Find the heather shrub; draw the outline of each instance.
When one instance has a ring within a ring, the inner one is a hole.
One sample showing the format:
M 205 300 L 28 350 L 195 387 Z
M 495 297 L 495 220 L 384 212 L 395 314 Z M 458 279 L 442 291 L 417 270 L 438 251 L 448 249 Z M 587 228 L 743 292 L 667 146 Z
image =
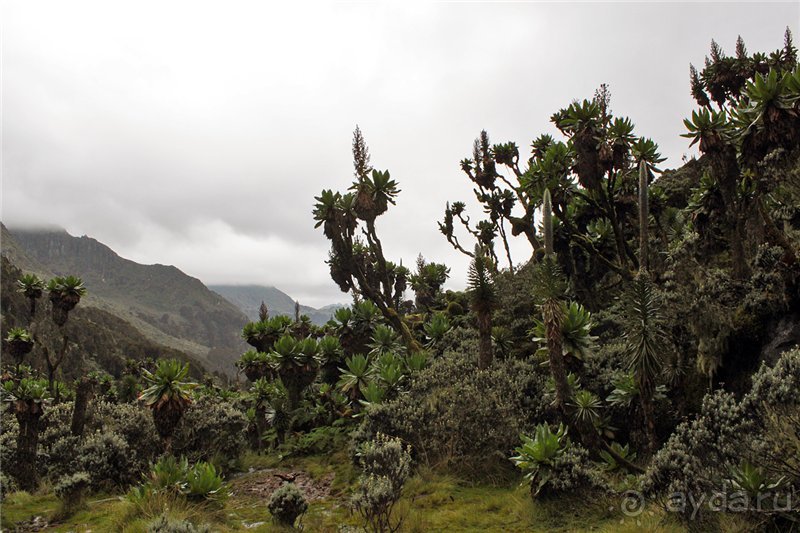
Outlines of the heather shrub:
M 156 431 L 151 412 L 140 405 L 132 404 L 115 404 L 104 402 L 98 402 L 95 406 L 88 428 L 95 430 L 110 431 L 121 436 L 136 456 L 134 462 L 142 465 L 146 465 L 153 461 L 162 451 L 160 440 Z
M 8 465 L 13 460 L 16 453 L 16 443 L 19 430 L 19 426 L 17 420 L 4 412 L 0 414 L 0 465 Z
M 90 474 L 92 489 L 112 488 L 126 488 L 140 481 L 143 474 L 147 471 L 148 463 L 143 461 L 119 434 L 111 432 L 106 433 L 99 431 L 86 436 L 84 441 L 76 451 L 81 469 Z
M 89 472 L 91 476 L 91 488 L 95 490 L 102 488 L 117 487 L 124 488 L 139 481 L 141 474 L 146 472 L 150 464 L 160 452 L 159 442 L 150 414 L 143 408 L 130 404 L 113 404 L 105 402 L 91 402 L 83 438 L 74 436 L 69 432 L 73 403 L 64 403 L 53 406 L 43 417 L 47 425 L 40 438 L 40 463 L 48 478 L 55 482 L 65 476 L 81 471 Z M 125 455 L 116 463 L 119 455 Z M 112 477 L 103 478 L 107 474 Z
M 767 471 L 776 477 L 784 477 L 794 489 L 800 490 L 800 348 L 795 348 L 782 354 L 774 366 L 770 367 L 764 364 L 752 378 L 753 385 L 751 391 L 745 396 L 742 402 L 744 409 L 748 411 L 758 430 L 758 437 L 753 444 L 750 460 L 764 466 Z
M 544 418 L 550 405 L 541 401 L 544 379 L 534 371 L 533 363 L 517 360 L 495 361 L 491 368 L 484 371 L 477 370 L 475 352 L 459 353 L 449 351 L 415 376 L 409 387 L 409 391 L 393 400 L 368 408 L 363 427 L 353 435 L 356 446 L 380 433 L 396 436 L 411 444 L 416 457 L 427 464 L 445 464 L 463 475 L 478 477 L 511 471 L 507 458 L 518 441 L 520 433 L 528 430 Z
M 185 412 L 175 432 L 173 444 L 173 454 L 187 456 L 190 462 L 210 461 L 226 471 L 233 467 L 246 446 L 248 421 L 245 413 L 228 402 L 206 397 L 202 397 L 196 400 Z
M 268 509 L 276 522 L 286 526 L 293 527 L 298 517 L 301 517 L 308 510 L 308 505 L 305 497 L 300 489 L 295 485 L 288 482 L 273 492 L 268 503 Z
M 42 430 L 39 437 L 38 460 L 41 474 L 56 484 L 62 477 L 70 475 L 81 470 L 78 461 L 79 457 L 76 451 L 80 444 L 80 439 L 71 435 L 70 429 L 73 406 L 73 402 L 65 402 L 52 405 L 46 410 L 42 418 Z
M 81 470 L 81 463 L 80 458 L 76 452 L 81 446 L 81 439 L 70 434 L 67 426 L 67 431 L 47 431 L 47 440 L 40 445 L 38 456 L 40 464 L 46 477 L 55 482 L 63 477 Z
M 88 473 L 84 472 L 79 472 L 71 475 L 63 476 L 54 488 L 54 492 L 60 500 L 60 506 L 55 515 L 60 519 L 66 518 L 72 515 L 84 505 L 84 495 L 86 490 L 90 485 L 91 479 Z
M 352 497 L 351 504 L 372 531 L 397 531 L 403 518 L 393 520 L 392 515 L 393 508 L 402 495 L 403 486 L 410 474 L 411 466 L 411 448 L 403 445 L 401 440 L 378 433 L 374 440 L 363 443 L 359 448 L 357 454 L 358 464 L 363 472 L 356 490 Z
M 752 465 L 752 472 L 766 471 L 775 479 L 783 478 L 787 483 L 785 490 L 797 490 L 800 477 L 800 383 L 800 349 L 785 352 L 773 367 L 763 366 L 753 377 L 753 386 L 740 403 L 729 393 L 718 391 L 705 397 L 701 411 L 695 419 L 680 424 L 668 441 L 655 456 L 643 479 L 643 488 L 646 493 L 661 499 L 666 506 L 668 497 L 676 493 L 691 494 L 695 499 L 725 490 L 731 480 L 744 464 Z M 703 523 L 702 509 L 685 505 L 681 517 Z

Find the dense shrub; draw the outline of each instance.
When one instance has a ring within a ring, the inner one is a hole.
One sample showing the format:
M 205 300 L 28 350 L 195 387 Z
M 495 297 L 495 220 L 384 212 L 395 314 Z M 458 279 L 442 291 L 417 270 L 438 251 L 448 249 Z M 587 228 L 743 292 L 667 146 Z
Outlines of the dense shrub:
M 358 464 L 363 472 L 351 501 L 353 507 L 362 517 L 369 528 L 373 531 L 396 531 L 399 527 L 402 519 L 392 519 L 392 510 L 402 494 L 402 489 L 411 471 L 411 448 L 403 445 L 402 440 L 379 433 L 374 440 L 363 443 L 359 448 L 357 454 Z
M 431 464 L 443 462 L 467 475 L 478 476 L 496 474 L 498 468 L 509 470 L 511 466 L 507 458 L 518 441 L 520 433 L 529 429 L 543 419 L 550 406 L 541 401 L 544 379 L 535 372 L 532 363 L 516 360 L 496 361 L 490 369 L 479 372 L 476 367 L 477 352 L 460 353 L 449 351 L 415 376 L 407 394 L 368 410 L 363 427 L 353 436 L 357 445 L 379 433 L 396 436 L 411 444 L 415 454 L 421 461 Z
M 305 497 L 300 489 L 295 485 L 288 482 L 273 492 L 268 503 L 268 508 L 275 521 L 286 526 L 293 527 L 298 517 L 300 517 L 308 510 L 308 505 Z
M 125 488 L 140 481 L 147 467 L 147 463 L 140 462 L 136 453 L 126 441 L 117 433 L 105 433 L 100 431 L 87 435 L 77 452 L 81 468 L 91 475 L 92 489 L 107 488 Z
M 16 453 L 16 445 L 19 429 L 18 423 L 14 416 L 8 415 L 5 411 L 0 414 L 0 465 L 8 465 L 13 461 Z
M 0 502 L 9 494 L 15 492 L 18 488 L 16 483 L 13 478 L 9 477 L 4 473 L 0 471 Z
M 112 404 L 105 402 L 92 402 L 83 439 L 70 433 L 70 423 L 73 403 L 67 402 L 51 407 L 43 418 L 47 424 L 40 439 L 40 462 L 47 477 L 54 482 L 65 476 L 81 471 L 89 472 L 91 476 L 91 489 L 96 490 L 113 487 L 126 488 L 132 484 L 137 483 L 160 451 L 159 441 L 149 412 L 139 406 L 128 404 Z
M 82 470 L 79 463 L 79 458 L 76 452 L 80 445 L 80 439 L 71 435 L 70 426 L 73 407 L 73 402 L 63 402 L 49 407 L 42 418 L 43 429 L 39 438 L 38 458 L 40 473 L 54 483 L 58 482 L 62 477 L 70 475 Z
M 743 407 L 748 411 L 758 430 L 758 436 L 748 459 L 764 466 L 764 468 L 776 477 L 784 477 L 795 489 L 800 489 L 800 348 L 795 348 L 784 353 L 773 367 L 763 366 L 753 377 L 753 385 L 751 390 L 743 399 Z
M 226 471 L 232 468 L 247 445 L 246 430 L 249 424 L 246 415 L 230 403 L 214 398 L 202 397 L 186 410 L 174 434 L 173 451 L 176 455 L 185 455 L 191 462 L 210 461 Z
M 800 477 L 800 400 L 800 350 L 795 349 L 783 354 L 774 367 L 763 366 L 753 377 L 753 388 L 739 403 L 732 394 L 721 391 L 706 396 L 701 411 L 694 420 L 680 424 L 664 447 L 656 454 L 643 480 L 643 488 L 646 493 L 658 497 L 668 497 L 674 493 L 691 494 L 695 499 L 725 490 L 726 484 L 743 464 L 755 464 L 754 471 L 764 469 L 789 481 L 788 490 L 797 490 Z M 684 518 L 697 518 L 698 509 L 686 506 Z
M 151 462 L 161 453 L 162 449 L 153 421 L 151 412 L 142 406 L 134 404 L 113 404 L 105 402 L 100 402 L 95 405 L 89 426 L 93 430 L 111 431 L 121 436 L 128 444 L 136 456 L 133 462 L 146 466 Z

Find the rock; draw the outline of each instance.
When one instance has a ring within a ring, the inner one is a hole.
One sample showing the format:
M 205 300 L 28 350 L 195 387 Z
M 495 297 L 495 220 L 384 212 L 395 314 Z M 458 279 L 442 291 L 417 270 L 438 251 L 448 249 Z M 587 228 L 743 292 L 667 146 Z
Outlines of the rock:
M 785 315 L 781 318 L 770 327 L 765 337 L 770 340 L 761 348 L 760 359 L 770 365 L 774 365 L 782 353 L 800 344 L 800 313 L 793 313 Z

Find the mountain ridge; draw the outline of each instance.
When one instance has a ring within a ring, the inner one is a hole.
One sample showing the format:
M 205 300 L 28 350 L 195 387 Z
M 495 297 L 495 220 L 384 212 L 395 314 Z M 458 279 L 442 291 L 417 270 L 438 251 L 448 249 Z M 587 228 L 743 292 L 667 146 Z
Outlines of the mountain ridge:
M 288 294 L 273 286 L 253 284 L 218 284 L 216 285 L 208 285 L 209 289 L 219 294 L 235 305 L 253 321 L 258 320 L 259 310 L 262 300 L 266 305 L 271 316 L 280 315 L 295 316 L 295 300 Z M 309 316 L 312 322 L 318 325 L 324 325 L 332 316 L 336 309 L 344 306 L 340 304 L 330 304 L 320 308 L 316 308 L 300 304 L 300 313 Z
M 44 277 L 73 274 L 81 277 L 89 293 L 84 303 L 124 319 L 152 341 L 190 354 L 199 360 L 209 369 L 231 375 L 235 373 L 234 363 L 246 347 L 240 336 L 241 327 L 249 320 L 240 310 L 220 295 L 210 290 L 199 280 L 170 265 L 143 265 L 122 257 L 106 245 L 88 236 L 74 237 L 64 230 L 7 228 L 2 226 L 2 249 L 4 254 L 22 270 L 36 273 Z

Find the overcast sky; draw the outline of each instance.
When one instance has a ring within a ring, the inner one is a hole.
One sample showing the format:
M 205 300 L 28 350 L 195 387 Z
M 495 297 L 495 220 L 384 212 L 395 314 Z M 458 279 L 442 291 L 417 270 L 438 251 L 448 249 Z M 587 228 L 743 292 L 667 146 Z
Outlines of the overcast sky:
M 800 3 L 464 3 L 373 3 L 229 2 L 44 2 L 19 0 L 2 2 L 2 219 L 8 226 L 55 225 L 99 239 L 123 256 L 139 262 L 172 264 L 207 283 L 273 284 L 309 306 L 348 300 L 330 280 L 326 264 L 328 243 L 311 218 L 313 199 L 323 187 L 344 190 L 352 180 L 350 143 L 353 126 L 360 124 L 377 169 L 388 169 L 403 189 L 397 206 L 379 220 L 379 230 L 389 257 L 412 267 L 416 254 L 452 266 L 451 288 L 463 288 L 467 261 L 448 246 L 437 227 L 447 201 L 472 198 L 471 186 L 458 167 L 479 131 L 487 128 L 493 142 L 515 141 L 524 151 L 540 133 L 555 133 L 548 117 L 574 99 L 590 98 L 601 82 L 610 84 L 613 113 L 631 117 L 639 134 L 655 139 L 674 168 L 689 151 L 681 120 L 695 108 L 689 95 L 688 64 L 701 66 L 712 37 L 730 54 L 740 33 L 751 52 L 781 48 L 786 25 L 798 34 Z M 514 247 L 516 261 L 530 255 L 525 242 Z

